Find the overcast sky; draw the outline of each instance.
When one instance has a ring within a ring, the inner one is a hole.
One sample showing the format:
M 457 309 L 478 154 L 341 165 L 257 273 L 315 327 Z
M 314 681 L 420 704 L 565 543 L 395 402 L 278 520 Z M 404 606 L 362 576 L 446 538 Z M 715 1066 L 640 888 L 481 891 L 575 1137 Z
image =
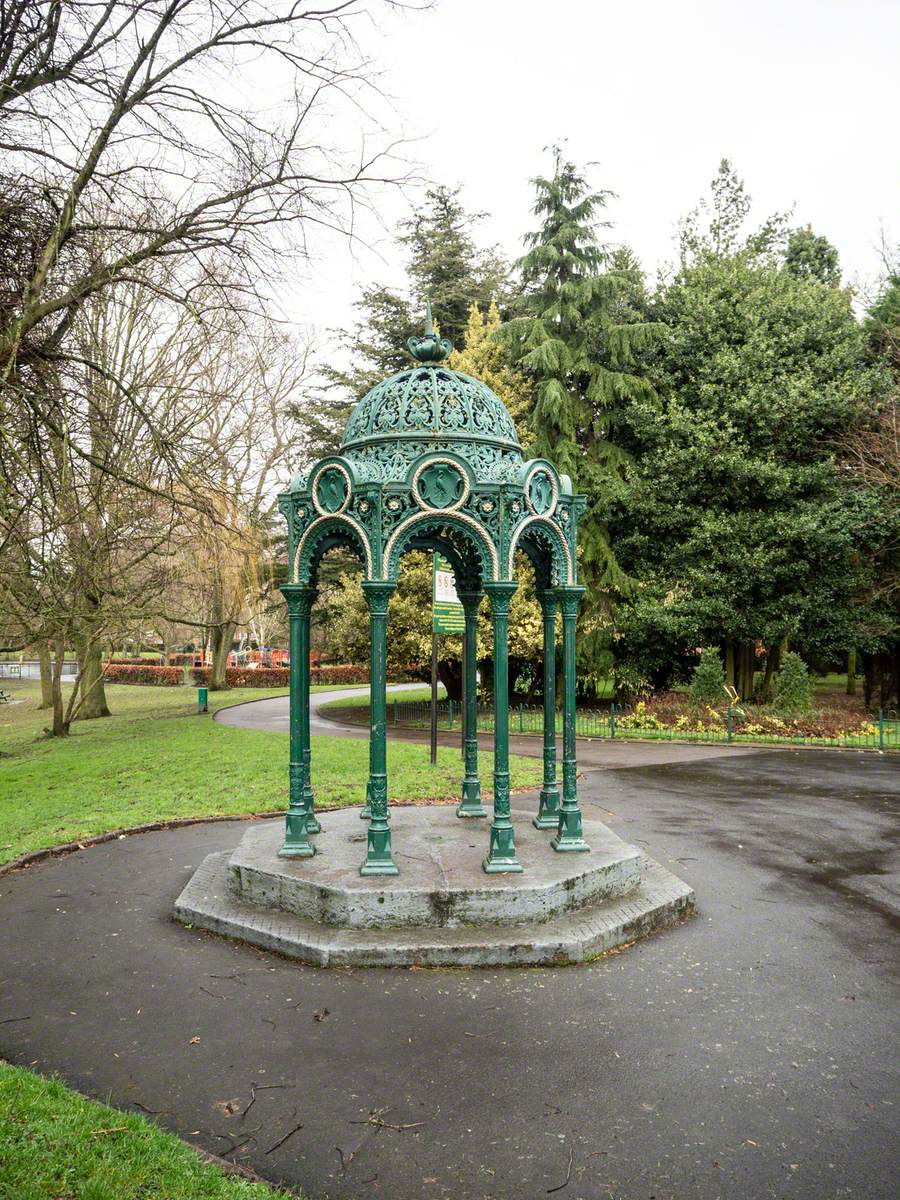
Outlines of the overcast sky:
M 532 227 L 530 178 L 550 165 L 543 148 L 564 137 L 569 156 L 578 163 L 593 162 L 591 182 L 618 193 L 608 212 L 615 225 L 609 237 L 632 245 L 650 274 L 672 257 L 675 224 L 704 194 L 722 156 L 731 157 L 754 200 L 754 216 L 793 208 L 795 224 L 810 224 L 837 245 L 846 280 L 870 281 L 878 274 L 881 231 L 900 241 L 900 156 L 897 145 L 900 4 L 895 0 L 679 0 L 551 0 L 441 0 L 429 12 L 380 15 L 379 24 L 358 27 L 361 43 L 384 72 L 383 86 L 392 94 L 399 126 L 417 141 L 411 151 L 434 181 L 463 184 L 466 206 L 491 212 L 482 234 L 514 257 L 521 252 L 521 234 Z M 352 256 L 338 241 L 321 243 L 309 277 L 286 302 L 296 316 L 318 329 L 352 322 L 351 303 L 371 281 L 397 284 L 403 277 L 395 265 L 359 248 Z M 397 196 L 382 201 L 389 226 L 405 212 Z

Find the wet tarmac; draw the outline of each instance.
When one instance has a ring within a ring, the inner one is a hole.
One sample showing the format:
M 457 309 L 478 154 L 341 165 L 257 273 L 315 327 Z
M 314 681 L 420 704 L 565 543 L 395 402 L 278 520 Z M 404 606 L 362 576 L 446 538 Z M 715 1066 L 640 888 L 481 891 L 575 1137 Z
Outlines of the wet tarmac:
M 860 753 L 765 752 L 589 771 L 581 788 L 586 806 L 624 838 L 645 848 L 696 888 L 699 914 L 681 926 L 585 967 L 481 971 L 321 970 L 296 965 L 171 923 L 170 903 L 204 854 L 239 841 L 238 822 L 129 837 L 1 878 L 0 1052 L 11 1061 L 60 1072 L 74 1087 L 123 1107 L 134 1107 L 207 1149 L 245 1162 L 271 1179 L 303 1187 L 310 1198 L 613 1198 L 619 1200 L 754 1200 L 765 1198 L 894 1200 L 900 1169 L 898 1142 L 898 823 L 900 760 Z

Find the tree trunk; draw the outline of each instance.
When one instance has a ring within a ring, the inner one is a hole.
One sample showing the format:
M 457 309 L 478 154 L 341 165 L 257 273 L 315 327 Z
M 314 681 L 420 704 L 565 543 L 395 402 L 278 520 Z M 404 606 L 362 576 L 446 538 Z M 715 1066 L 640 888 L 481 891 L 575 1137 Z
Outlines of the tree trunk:
M 53 669 L 51 653 L 49 643 L 43 639 L 38 645 L 37 650 L 40 668 L 41 696 L 41 702 L 39 706 L 40 710 L 52 709 L 54 705 L 53 682 Z
M 857 670 L 857 653 L 854 647 L 848 652 L 847 661 L 846 694 L 850 696 L 856 695 L 857 689 L 856 668 Z
M 874 696 L 875 680 L 875 672 L 876 654 L 867 654 L 864 666 L 864 704 L 867 710 L 871 710 Z
M 81 683 L 82 701 L 76 718 L 84 720 L 110 716 L 103 678 L 102 651 L 100 645 L 95 642 L 89 641 L 80 646 L 78 652 L 78 667 Z
M 763 680 L 761 684 L 759 696 L 759 702 L 765 704 L 771 703 L 772 687 L 776 658 L 777 646 L 773 644 L 767 647 L 766 666 Z
M 754 671 L 754 643 L 739 643 L 739 655 L 738 672 L 739 684 L 737 689 L 742 700 L 751 700 L 753 695 Z
M 225 690 L 228 686 L 226 680 L 226 670 L 236 627 L 236 622 L 227 621 L 212 629 L 212 668 L 209 686 L 210 690 Z
M 438 659 L 438 678 L 445 688 L 448 698 L 456 702 L 462 702 L 462 665 L 460 660 L 444 660 Z
M 725 664 L 726 678 L 726 683 L 732 687 L 736 687 L 735 666 L 735 650 L 733 638 L 726 639 L 726 660 Z
M 65 716 L 61 685 L 61 680 L 65 656 L 64 645 L 56 649 L 51 679 L 53 720 L 52 731 L 53 737 L 65 737 L 69 735 L 69 723 Z

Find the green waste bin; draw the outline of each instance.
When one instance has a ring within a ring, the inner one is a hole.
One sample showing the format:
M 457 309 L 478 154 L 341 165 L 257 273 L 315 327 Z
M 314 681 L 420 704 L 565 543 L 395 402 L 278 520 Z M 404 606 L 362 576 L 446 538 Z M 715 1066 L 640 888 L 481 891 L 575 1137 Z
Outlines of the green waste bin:
M 208 690 L 205 686 L 198 688 L 198 713 L 208 713 Z

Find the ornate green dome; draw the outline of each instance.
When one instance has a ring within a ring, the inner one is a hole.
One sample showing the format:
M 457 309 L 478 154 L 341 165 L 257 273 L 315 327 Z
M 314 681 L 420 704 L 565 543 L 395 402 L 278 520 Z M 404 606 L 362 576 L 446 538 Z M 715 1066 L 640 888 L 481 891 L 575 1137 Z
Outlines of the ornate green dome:
M 439 437 L 446 440 L 488 442 L 504 450 L 522 451 L 511 417 L 500 398 L 481 382 L 469 376 L 437 364 L 412 367 L 380 382 L 357 404 L 345 429 L 341 446 L 343 452 L 400 439 Z
M 363 478 L 402 478 L 407 464 L 428 450 L 453 450 L 469 461 L 482 478 L 511 479 L 522 463 L 522 452 L 514 424 L 501 399 L 482 382 L 442 364 L 451 351 L 450 342 L 434 335 L 429 309 L 425 337 L 409 339 L 409 348 L 417 364 L 378 383 L 357 404 L 344 431 L 340 452 L 352 460 Z

